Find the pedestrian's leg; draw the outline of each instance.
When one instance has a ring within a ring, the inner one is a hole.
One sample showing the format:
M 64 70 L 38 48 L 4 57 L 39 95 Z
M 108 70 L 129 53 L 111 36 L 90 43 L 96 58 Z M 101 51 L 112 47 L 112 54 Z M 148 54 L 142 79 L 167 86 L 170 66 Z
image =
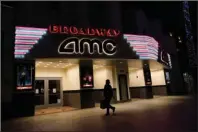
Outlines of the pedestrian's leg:
M 106 110 L 107 108 L 106 115 L 109 115 L 110 101 L 108 100 L 106 100 L 106 108 L 107 106 Z
M 111 98 L 109 102 L 109 106 L 112 110 L 114 115 L 115 110 L 115 109 L 116 108 L 111 105 L 110 104 Z

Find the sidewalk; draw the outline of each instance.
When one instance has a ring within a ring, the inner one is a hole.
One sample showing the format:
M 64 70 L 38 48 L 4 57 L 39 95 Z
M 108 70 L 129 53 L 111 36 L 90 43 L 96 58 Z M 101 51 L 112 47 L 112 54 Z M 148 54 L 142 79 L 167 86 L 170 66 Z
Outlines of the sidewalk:
M 97 107 L 97 108 L 88 109 L 52 114 L 30 117 L 22 118 L 4 122 L 2 124 L 2 130 L 13 131 L 67 131 L 79 131 L 102 132 L 108 132 L 115 131 L 128 132 L 126 131 L 135 132 L 173 132 L 183 132 L 190 131 L 194 132 L 196 129 L 196 112 L 196 107 L 194 99 L 189 97 L 181 96 L 167 96 L 165 97 L 160 97 L 152 99 L 144 100 L 140 100 L 128 102 L 120 104 L 115 104 L 116 108 L 116 115 L 107 117 L 105 115 L 104 117 L 105 111 Z

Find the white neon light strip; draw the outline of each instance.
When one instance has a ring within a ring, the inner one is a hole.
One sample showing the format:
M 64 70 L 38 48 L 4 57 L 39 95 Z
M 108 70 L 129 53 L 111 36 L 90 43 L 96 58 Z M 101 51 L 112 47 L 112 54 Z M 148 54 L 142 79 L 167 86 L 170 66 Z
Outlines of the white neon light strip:
M 26 27 L 16 26 L 16 29 L 29 30 L 34 30 L 32 31 L 36 30 L 43 31 L 47 31 L 47 28 L 40 28 L 30 27 Z
M 33 47 L 34 45 L 38 43 L 38 42 L 42 37 L 44 35 L 47 33 L 47 28 L 40 28 L 28 27 L 24 27 L 16 26 L 15 29 L 16 29 L 15 32 L 15 58 L 24 58 L 25 56 L 25 54 L 29 53 L 29 52 Z
M 149 36 L 137 35 L 128 34 L 124 34 L 124 40 L 125 38 L 130 45 L 131 48 L 132 46 L 133 51 L 137 52 L 136 53 L 140 58 L 141 59 L 150 59 L 157 60 L 158 58 L 158 51 L 159 45 L 157 41 L 153 38 Z
M 35 35 L 37 34 L 29 35 L 25 34 L 21 35 L 22 34 L 17 34 L 14 36 L 19 37 L 34 37 L 38 38 L 36 37 L 41 38 L 43 36 L 40 35 Z
M 22 29 L 24 30 L 18 29 L 17 28 L 16 33 L 19 33 L 20 35 L 20 32 L 33 33 L 38 34 L 36 33 L 41 34 L 43 34 L 47 32 L 43 30 L 44 31 L 40 30 L 42 31 L 38 30 L 26 30 Z
M 24 55 L 15 55 L 15 58 L 24 58 Z
M 29 50 L 20 50 L 16 49 L 15 52 L 29 52 Z
M 17 32 L 16 30 L 15 34 L 26 35 L 42 35 L 46 33 L 47 32 L 25 32 L 19 31 Z

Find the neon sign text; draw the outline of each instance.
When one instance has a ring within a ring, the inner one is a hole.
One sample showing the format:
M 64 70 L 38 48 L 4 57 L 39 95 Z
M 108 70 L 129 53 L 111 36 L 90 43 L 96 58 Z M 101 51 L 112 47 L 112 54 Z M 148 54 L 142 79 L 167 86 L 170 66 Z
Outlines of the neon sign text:
M 61 54 L 84 54 L 86 51 L 87 50 L 89 54 L 94 54 L 96 53 L 100 55 L 103 54 L 110 56 L 114 55 L 116 52 L 116 43 L 112 40 L 107 39 L 101 42 L 100 40 L 94 39 L 90 39 L 92 40 L 85 38 L 80 39 L 73 37 L 72 38 L 68 38 L 62 41 L 59 46 L 58 49 L 58 53 Z
M 49 32 L 55 34 L 63 34 L 78 35 L 93 36 L 109 37 L 116 37 L 120 35 L 120 31 L 113 29 L 104 29 L 100 28 L 100 29 L 95 28 L 97 29 L 89 28 L 78 28 L 74 26 L 62 26 L 54 25 L 50 25 L 49 28 Z

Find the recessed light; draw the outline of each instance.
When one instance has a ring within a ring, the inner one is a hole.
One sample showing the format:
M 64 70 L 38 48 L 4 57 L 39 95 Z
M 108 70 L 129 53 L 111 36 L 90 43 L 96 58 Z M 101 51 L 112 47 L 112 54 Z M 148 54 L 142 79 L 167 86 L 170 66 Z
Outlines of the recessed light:
M 51 64 L 52 64 L 52 62 L 48 62 Z
M 49 66 L 45 66 L 43 67 L 47 67 Z
M 63 61 L 58 61 L 61 63 Z

